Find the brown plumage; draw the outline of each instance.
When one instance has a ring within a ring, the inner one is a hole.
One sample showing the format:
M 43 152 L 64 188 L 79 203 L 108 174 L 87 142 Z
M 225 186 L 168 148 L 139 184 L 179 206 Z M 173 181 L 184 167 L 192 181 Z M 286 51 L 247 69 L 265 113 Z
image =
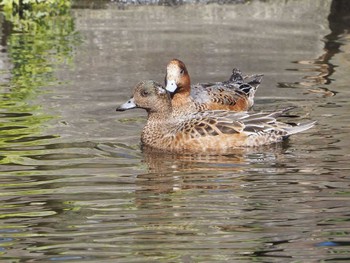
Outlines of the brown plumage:
M 165 79 L 166 89 L 172 93 L 172 104 L 174 111 L 181 112 L 195 112 L 207 110 L 220 110 L 241 111 L 245 111 L 252 107 L 254 103 L 254 95 L 262 79 L 262 75 L 255 75 L 250 77 L 244 78 L 238 69 L 234 69 L 230 78 L 228 81 L 211 83 L 201 83 L 191 86 L 191 83 L 187 68 L 183 62 L 177 59 L 173 59 L 168 64 Z
M 279 142 L 290 135 L 296 133 L 306 130 L 314 126 L 314 122 L 294 126 L 277 121 L 276 118 L 286 110 L 270 113 L 255 113 L 224 111 L 220 110 L 197 112 L 189 114 L 174 114 L 170 96 L 168 92 L 159 84 L 153 81 L 141 81 L 135 88 L 132 98 L 116 109 L 119 111 L 135 108 L 144 108 L 148 113 L 148 117 L 147 122 L 141 134 L 141 142 L 146 145 L 162 151 L 184 153 L 196 153 L 219 154 L 232 153 L 236 147 L 252 147 Z

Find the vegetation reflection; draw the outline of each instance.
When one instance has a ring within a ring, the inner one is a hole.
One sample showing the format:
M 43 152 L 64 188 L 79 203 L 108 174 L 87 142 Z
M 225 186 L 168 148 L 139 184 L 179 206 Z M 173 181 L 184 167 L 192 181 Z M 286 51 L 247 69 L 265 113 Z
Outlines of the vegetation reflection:
M 0 148 L 10 150 L 13 156 L 0 156 L 0 163 L 12 163 L 14 159 L 18 159 L 13 147 L 33 145 L 39 140 L 55 137 L 51 135 L 47 136 L 43 135 L 43 126 L 46 121 L 55 117 L 46 114 L 40 105 L 34 105 L 30 102 L 45 90 L 42 88 L 60 84 L 54 74 L 56 67 L 63 64 L 71 65 L 74 48 L 80 42 L 79 36 L 75 31 L 74 21 L 70 13 L 71 1 L 57 0 L 40 1 L 36 0 L 0 0 L 2 14 L 5 19 L 2 23 L 1 43 L 11 65 L 0 71 L 2 82 L 0 82 L 0 106 L 1 110 L 0 115 L 1 120 L 0 127 L 1 132 L 0 143 Z

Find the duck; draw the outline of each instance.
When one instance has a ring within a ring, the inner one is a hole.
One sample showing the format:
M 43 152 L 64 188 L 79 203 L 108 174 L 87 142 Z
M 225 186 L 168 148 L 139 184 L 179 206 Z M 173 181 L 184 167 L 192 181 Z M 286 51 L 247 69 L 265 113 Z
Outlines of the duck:
M 131 99 L 119 106 L 116 111 L 123 111 L 136 108 L 140 108 L 146 110 L 148 114 L 146 123 L 141 133 L 141 144 L 161 152 L 166 152 L 186 154 L 208 154 L 212 155 L 231 154 L 235 152 L 235 149 L 246 147 L 257 147 L 280 142 L 292 135 L 309 129 L 315 125 L 315 122 L 311 122 L 295 125 L 285 123 L 277 121 L 276 118 L 281 115 L 289 109 L 285 109 L 273 112 L 260 112 L 256 113 L 240 112 L 236 112 L 225 110 L 212 110 L 182 114 L 173 114 L 173 107 L 171 99 L 171 94 L 160 84 L 152 80 L 148 80 L 139 82 L 134 89 Z
M 181 112 L 193 112 L 211 110 L 247 111 L 254 105 L 254 97 L 257 89 L 263 78 L 263 74 L 259 74 L 247 77 L 243 77 L 241 71 L 235 67 L 233 70 L 231 76 L 227 81 L 210 83 L 199 83 L 191 86 L 191 80 L 187 69 L 185 63 L 178 59 L 172 59 L 167 65 L 165 79 L 165 88 L 171 93 L 172 99 L 171 101 L 175 111 Z

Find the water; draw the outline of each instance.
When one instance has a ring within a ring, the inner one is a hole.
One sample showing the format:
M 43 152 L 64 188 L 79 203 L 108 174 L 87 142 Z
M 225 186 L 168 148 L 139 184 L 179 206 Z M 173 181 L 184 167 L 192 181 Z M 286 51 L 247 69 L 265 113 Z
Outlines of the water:
M 338 1 L 310 1 L 269 1 L 235 5 L 183 5 L 172 7 L 159 6 L 107 5 L 99 9 L 73 9 L 72 16 L 51 23 L 39 34 L 24 34 L 11 31 L 5 21 L 1 19 L 0 88 L 1 93 L 0 128 L 0 262 L 47 262 L 52 261 L 85 262 L 343 262 L 350 260 L 349 245 L 349 168 L 350 146 L 348 135 L 350 44 L 348 15 L 346 6 L 337 6 Z M 247 74 L 262 73 L 266 75 L 258 91 L 254 110 L 272 110 L 291 105 L 298 106 L 292 113 L 299 116 L 294 121 L 317 120 L 318 126 L 279 145 L 250 150 L 242 150 L 230 156 L 162 155 L 140 151 L 139 138 L 145 119 L 145 112 L 138 110 L 116 113 L 115 108 L 130 97 L 132 88 L 138 81 L 146 79 L 163 80 L 167 62 L 174 57 L 181 59 L 187 64 L 193 83 L 226 79 L 234 66 Z

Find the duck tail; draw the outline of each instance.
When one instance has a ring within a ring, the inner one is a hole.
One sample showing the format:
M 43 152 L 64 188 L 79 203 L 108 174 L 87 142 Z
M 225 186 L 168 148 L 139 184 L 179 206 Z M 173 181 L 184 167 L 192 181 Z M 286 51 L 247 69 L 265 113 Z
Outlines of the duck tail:
M 254 95 L 257 89 L 261 83 L 262 82 L 263 74 L 257 74 L 249 76 L 243 76 L 241 71 L 239 69 L 235 68 L 232 71 L 232 73 L 228 82 L 232 84 L 235 87 L 247 94 L 249 94 L 250 97 L 254 97 Z
M 287 136 L 291 136 L 290 135 L 305 131 L 313 127 L 316 123 L 316 121 L 311 121 L 313 122 L 309 122 L 300 124 L 296 124 L 295 126 L 286 127 L 283 129 L 287 132 Z
M 257 89 L 261 83 L 264 75 L 262 74 L 256 74 L 254 75 L 246 77 L 251 79 L 251 80 L 247 82 L 250 85 L 254 87 L 256 88 L 254 89 Z
M 283 108 L 279 110 L 271 112 L 268 116 L 275 118 L 282 117 L 290 117 L 290 116 L 289 115 L 285 115 L 285 113 L 293 109 L 298 108 L 295 106 L 289 106 L 284 108 Z M 299 116 L 293 115 L 291 117 L 296 117 L 297 117 Z
M 243 83 L 244 79 L 243 75 L 242 77 L 242 73 L 238 68 L 234 68 L 232 71 L 232 73 L 230 77 L 229 82 L 240 83 L 240 82 Z
M 255 74 L 257 75 L 248 76 L 244 78 L 244 82 L 245 81 L 241 86 L 240 89 L 246 93 L 253 97 L 254 96 L 256 91 L 261 83 L 262 82 L 263 74 Z M 247 81 L 245 80 L 250 79 Z

